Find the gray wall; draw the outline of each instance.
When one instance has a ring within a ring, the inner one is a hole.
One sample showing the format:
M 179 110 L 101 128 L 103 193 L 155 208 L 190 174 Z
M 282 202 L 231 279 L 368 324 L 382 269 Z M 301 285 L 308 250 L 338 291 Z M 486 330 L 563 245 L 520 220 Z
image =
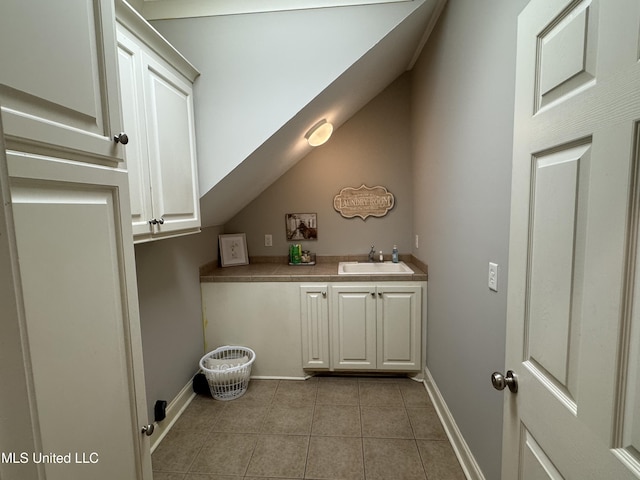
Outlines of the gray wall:
M 528 2 L 524 0 L 450 1 L 413 71 L 412 124 L 413 134 L 414 230 L 420 237 L 420 247 L 412 252 L 429 266 L 427 365 L 487 480 L 500 478 L 503 394 L 492 389 L 489 380 L 491 372 L 504 370 L 504 353 L 511 168 L 517 15 Z M 499 292 L 490 292 L 487 287 L 489 261 L 499 263 Z
M 219 228 L 208 228 L 197 234 L 135 245 L 135 249 L 147 400 L 150 420 L 153 420 L 153 406 L 156 400 L 172 401 L 197 371 L 199 360 L 204 353 L 204 344 L 199 274 L 199 267 L 217 259 L 217 243 Z
M 317 213 L 318 229 L 318 241 L 301 242 L 303 247 L 322 255 L 367 254 L 372 244 L 389 256 L 394 243 L 402 253 L 411 253 L 412 196 L 409 116 L 410 108 L 410 76 L 404 74 L 337 130 L 326 144 L 316 148 L 225 225 L 225 233 L 246 232 L 249 255 L 287 255 L 288 249 L 285 233 L 285 213 Z M 359 218 L 345 219 L 333 207 L 333 197 L 346 186 L 358 187 L 362 184 L 384 186 L 395 195 L 395 207 L 383 218 L 370 217 L 365 221 Z M 273 234 L 273 247 L 264 247 L 264 234 Z

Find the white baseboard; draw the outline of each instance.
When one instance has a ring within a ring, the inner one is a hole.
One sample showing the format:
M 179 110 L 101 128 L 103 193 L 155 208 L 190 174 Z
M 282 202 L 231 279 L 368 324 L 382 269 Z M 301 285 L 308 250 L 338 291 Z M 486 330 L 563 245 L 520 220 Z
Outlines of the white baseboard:
M 306 380 L 312 377 L 310 376 L 312 375 L 308 375 L 304 376 L 297 377 L 281 376 L 251 376 L 250 379 L 263 380 Z
M 193 381 L 191 378 L 187 385 L 185 385 L 175 398 L 168 404 L 166 411 L 166 418 L 159 422 L 154 422 L 155 428 L 151 443 L 151 453 L 153 453 L 162 440 L 167 434 L 171 428 L 196 395 L 193 390 Z
M 486 480 L 472 453 L 457 426 L 455 421 L 429 371 L 425 366 L 425 378 L 424 383 L 436 411 L 442 423 L 447 436 L 460 463 L 467 480 Z

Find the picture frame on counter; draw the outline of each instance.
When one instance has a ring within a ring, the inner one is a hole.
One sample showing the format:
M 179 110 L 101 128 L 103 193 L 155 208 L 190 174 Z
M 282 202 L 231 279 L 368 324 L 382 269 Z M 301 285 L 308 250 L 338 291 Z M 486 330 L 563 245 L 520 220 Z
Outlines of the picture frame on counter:
M 287 241 L 304 240 L 317 240 L 318 229 L 317 228 L 317 213 L 288 213 L 285 215 L 286 235 Z
M 238 233 L 236 234 L 223 234 L 219 235 L 220 262 L 222 267 L 242 265 L 249 265 L 249 260 L 245 233 Z

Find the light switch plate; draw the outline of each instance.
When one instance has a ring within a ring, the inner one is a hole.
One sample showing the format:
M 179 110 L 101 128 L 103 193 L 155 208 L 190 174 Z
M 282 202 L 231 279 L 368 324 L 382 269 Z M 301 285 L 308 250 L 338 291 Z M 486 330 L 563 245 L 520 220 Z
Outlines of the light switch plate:
M 489 264 L 488 279 L 488 286 L 490 290 L 497 292 L 498 290 L 498 264 L 490 262 Z

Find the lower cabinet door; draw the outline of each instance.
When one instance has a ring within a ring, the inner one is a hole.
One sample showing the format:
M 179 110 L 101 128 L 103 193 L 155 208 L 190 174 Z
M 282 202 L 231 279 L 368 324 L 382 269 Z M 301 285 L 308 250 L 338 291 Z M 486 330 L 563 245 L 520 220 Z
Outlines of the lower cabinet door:
M 376 290 L 375 285 L 360 285 L 356 286 L 344 285 L 333 285 L 331 293 L 332 350 L 332 365 L 335 370 L 371 370 L 376 368 Z
M 380 285 L 377 290 L 377 369 L 382 370 L 420 370 L 421 344 L 421 286 Z
M 127 179 L 124 171 L 57 159 L 7 152 L 8 169 L 17 258 L 14 266 L 19 276 L 18 297 L 22 299 L 21 338 L 4 339 L 23 344 L 25 364 L 15 366 L 16 374 L 25 375 L 31 387 L 28 399 L 32 413 L 32 425 L 24 425 L 24 429 L 35 432 L 35 449 L 30 455 L 49 454 L 64 455 L 60 462 L 39 464 L 47 480 L 89 478 L 102 480 L 125 479 L 149 480 L 152 476 L 148 438 L 140 433 L 147 420 L 134 259 L 129 216 Z M 7 432 L 17 440 L 23 432 Z
M 301 310 L 302 348 L 303 356 L 303 368 L 314 369 L 329 369 L 330 365 L 329 350 L 329 321 L 328 312 L 327 285 L 322 284 L 318 285 L 304 285 L 300 286 Z

